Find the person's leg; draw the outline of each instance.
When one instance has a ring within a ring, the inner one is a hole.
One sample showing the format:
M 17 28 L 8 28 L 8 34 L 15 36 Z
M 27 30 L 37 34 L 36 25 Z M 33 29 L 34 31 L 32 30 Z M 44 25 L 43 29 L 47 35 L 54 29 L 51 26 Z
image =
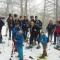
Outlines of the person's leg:
M 38 45 L 37 45 L 36 49 L 40 49 L 40 41 L 38 41 Z
M 0 43 L 2 43 L 2 39 L 1 28 L 0 31 Z
M 41 34 L 39 32 L 38 41 L 38 46 L 40 43 L 40 38 Z
M 27 37 L 27 30 L 25 30 L 24 35 L 25 37 L 25 41 Z
M 9 27 L 9 40 L 11 37 L 11 31 Z
M 17 52 L 16 43 L 15 39 L 13 42 L 14 44 L 14 52 Z
M 23 30 L 24 41 L 26 39 L 25 34 L 25 30 Z
M 28 49 L 33 47 L 33 36 L 30 36 L 29 45 L 30 46 L 26 47 Z
M 37 45 L 36 44 L 37 39 L 37 35 L 36 34 L 33 38 L 33 46 Z
M 48 36 L 49 42 L 52 42 L 52 33 L 50 32 L 49 31 Z
M 18 50 L 19 58 L 19 60 L 23 60 L 23 46 L 20 47 L 19 45 L 17 49 Z
M 27 33 L 28 31 L 26 29 L 25 34 L 27 38 Z
M 52 44 L 56 44 L 56 35 L 54 33 L 54 43 Z
M 13 40 L 14 39 L 13 32 L 13 27 L 11 31 L 12 39 Z
M 48 33 L 48 43 L 49 41 L 49 31 Z
M 40 34 L 38 34 L 37 38 L 38 46 L 37 44 L 37 49 L 41 48 L 40 47 Z
M 43 44 L 43 52 L 42 57 L 48 56 L 47 55 L 47 44 Z
M 34 44 L 33 43 L 33 36 L 31 34 L 30 39 L 30 45 Z
M 49 42 L 53 41 L 52 40 L 52 34 L 50 32 L 49 37 Z
M 9 41 L 11 38 L 11 28 L 9 28 Z
M 7 24 L 6 29 L 6 35 L 4 36 L 7 36 L 7 33 L 9 29 Z
M 1 28 L 0 31 L 0 43 L 2 43 L 1 34 Z M 0 53 L 1 55 L 1 50 Z
M 52 42 L 52 38 L 53 34 L 51 32 L 51 40 Z
M 0 30 L 0 36 L 1 34 L 1 28 Z
M 44 45 L 43 50 L 43 55 L 47 56 L 47 50 L 46 52 L 47 46 L 48 45 Z

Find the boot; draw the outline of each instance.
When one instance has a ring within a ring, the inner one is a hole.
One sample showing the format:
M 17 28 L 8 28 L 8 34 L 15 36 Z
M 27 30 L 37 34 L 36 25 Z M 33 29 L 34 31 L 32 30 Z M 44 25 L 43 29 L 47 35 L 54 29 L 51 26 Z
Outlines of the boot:
M 43 53 L 42 56 L 38 57 L 41 58 L 45 58 L 45 55 Z

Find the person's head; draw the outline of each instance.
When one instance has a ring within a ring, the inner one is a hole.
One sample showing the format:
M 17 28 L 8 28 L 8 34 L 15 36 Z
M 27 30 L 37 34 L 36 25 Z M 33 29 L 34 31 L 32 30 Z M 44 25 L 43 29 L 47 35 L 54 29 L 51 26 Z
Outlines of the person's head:
M 60 25 L 60 20 L 59 23 Z
M 11 14 L 10 12 L 9 17 L 13 15 Z
M 58 19 L 56 22 L 57 27 L 58 26 L 60 26 L 60 21 Z
M 22 17 L 23 16 L 18 17 L 21 19 Z
M 24 20 L 24 16 L 22 16 L 22 20 Z
M 17 17 L 19 16 L 16 14 L 14 14 L 15 19 Z
M 51 20 L 48 21 L 50 22 L 48 23 L 53 24 L 53 21 Z
M 27 16 L 24 16 L 24 19 L 27 19 Z
M 19 19 L 22 20 L 22 16 L 20 16 Z
M 19 23 L 20 22 L 16 21 L 16 27 L 19 27 Z
M 9 19 L 12 20 L 13 20 L 13 16 L 10 16 Z
M 34 18 L 34 16 L 30 16 L 30 19 L 33 20 Z
M 35 16 L 35 20 L 39 19 L 37 18 L 39 17 Z

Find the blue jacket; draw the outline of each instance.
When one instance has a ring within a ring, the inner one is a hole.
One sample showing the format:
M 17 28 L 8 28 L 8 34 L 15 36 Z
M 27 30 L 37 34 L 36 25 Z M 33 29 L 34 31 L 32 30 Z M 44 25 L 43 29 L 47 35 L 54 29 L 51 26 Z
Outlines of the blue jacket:
M 48 37 L 45 35 L 41 35 L 40 39 L 42 44 L 47 44 L 48 42 Z
M 19 45 L 23 45 L 23 39 L 24 41 L 23 33 L 19 33 L 20 30 L 22 30 L 18 27 L 19 28 L 15 27 L 13 30 L 13 35 L 15 39 L 17 44 Z

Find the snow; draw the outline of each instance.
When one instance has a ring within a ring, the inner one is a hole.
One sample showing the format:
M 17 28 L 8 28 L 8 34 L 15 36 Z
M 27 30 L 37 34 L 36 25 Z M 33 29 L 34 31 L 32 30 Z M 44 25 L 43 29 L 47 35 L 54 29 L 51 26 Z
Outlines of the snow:
M 0 60 L 9 60 L 11 55 L 12 47 L 12 40 L 8 41 L 8 35 L 7 37 L 5 36 L 6 32 L 6 26 L 3 26 L 2 30 L 3 38 L 3 42 L 4 43 L 0 44 L 0 50 L 2 53 L 0 55 Z M 24 59 L 33 60 L 37 60 L 38 57 L 41 56 L 42 52 L 43 52 L 43 48 L 41 44 L 40 43 L 41 47 L 40 49 L 36 49 L 36 46 L 35 46 L 31 49 L 26 49 L 26 45 L 27 46 L 25 42 L 24 44 L 24 50 L 23 48 L 24 52 Z M 55 49 L 54 50 L 54 45 L 53 45 L 50 43 L 48 43 L 48 49 L 47 47 L 48 56 L 46 60 L 60 60 L 60 51 Z M 12 60 L 18 60 L 18 59 L 17 56 L 16 58 L 17 54 L 16 52 L 13 56 Z M 35 59 L 30 59 L 29 56 L 31 56 Z M 41 59 L 40 58 L 40 60 L 41 60 Z

